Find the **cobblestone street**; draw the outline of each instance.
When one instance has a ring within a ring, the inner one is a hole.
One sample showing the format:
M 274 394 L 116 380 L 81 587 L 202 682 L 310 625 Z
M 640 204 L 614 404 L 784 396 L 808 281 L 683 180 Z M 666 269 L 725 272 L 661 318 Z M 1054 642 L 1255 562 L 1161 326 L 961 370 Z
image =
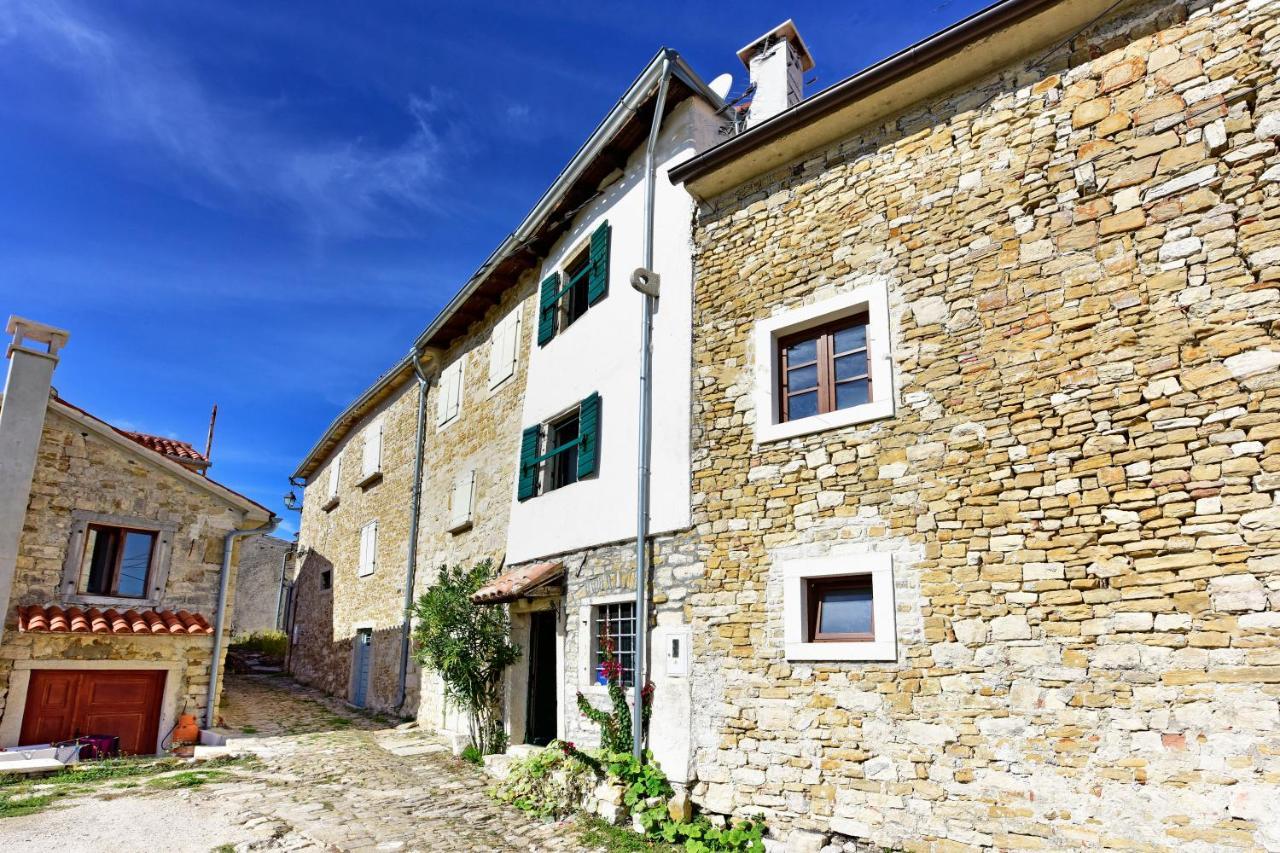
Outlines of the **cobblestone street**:
M 47 849 L 46 837 L 54 834 L 63 850 L 187 850 L 498 851 L 583 851 L 573 824 L 542 824 L 492 800 L 486 792 L 491 780 L 477 769 L 455 759 L 441 743 L 417 729 L 397 730 L 393 721 L 364 717 L 338 701 L 281 677 L 229 675 L 222 715 L 226 730 L 237 734 L 234 743 L 259 759 L 245 768 L 236 768 L 232 778 L 188 791 L 127 790 L 73 800 L 41 814 L 7 819 L 2 828 L 6 850 Z
M 248 818 L 262 823 L 281 846 L 289 849 L 394 850 L 580 850 L 573 826 L 542 824 L 492 800 L 485 792 L 492 781 L 479 770 L 455 759 L 444 745 L 420 730 L 396 731 L 394 721 L 377 721 L 354 712 L 341 702 L 282 678 L 240 676 L 228 678 L 227 699 L 222 715 L 228 728 L 252 735 L 236 742 L 252 751 L 265 765 L 258 780 L 222 792 L 222 797 L 239 804 Z

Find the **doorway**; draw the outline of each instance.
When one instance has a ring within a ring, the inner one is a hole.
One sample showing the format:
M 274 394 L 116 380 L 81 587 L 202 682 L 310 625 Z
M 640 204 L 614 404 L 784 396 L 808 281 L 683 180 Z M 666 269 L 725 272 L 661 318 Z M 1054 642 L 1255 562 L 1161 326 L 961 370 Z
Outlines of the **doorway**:
M 354 640 L 353 677 L 351 695 L 351 705 L 362 708 L 366 706 L 372 653 L 372 628 L 358 629 Z
M 557 612 L 553 609 L 530 613 L 528 653 L 529 671 L 525 743 L 544 747 L 556 738 L 558 717 L 557 692 L 556 635 Z

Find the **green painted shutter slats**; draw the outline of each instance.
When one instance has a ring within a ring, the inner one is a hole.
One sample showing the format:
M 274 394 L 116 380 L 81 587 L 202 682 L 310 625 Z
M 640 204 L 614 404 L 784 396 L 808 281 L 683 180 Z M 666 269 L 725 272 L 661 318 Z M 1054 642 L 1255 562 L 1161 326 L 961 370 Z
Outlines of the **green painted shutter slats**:
M 588 305 L 594 305 L 607 294 L 608 283 L 611 227 L 607 221 L 600 225 L 592 235 L 590 241 L 589 258 Z
M 542 282 L 540 293 L 540 306 L 538 322 L 538 345 L 545 345 L 556 335 L 556 324 L 555 309 L 560 290 L 560 273 L 553 273 Z
M 577 475 L 581 479 L 594 474 L 597 468 L 599 451 L 600 403 L 599 393 L 593 393 L 581 402 L 579 414 L 579 448 L 577 462 Z
M 521 442 L 520 463 L 518 475 L 518 501 L 524 501 L 536 495 L 538 472 L 537 454 L 541 428 L 538 424 L 523 430 Z

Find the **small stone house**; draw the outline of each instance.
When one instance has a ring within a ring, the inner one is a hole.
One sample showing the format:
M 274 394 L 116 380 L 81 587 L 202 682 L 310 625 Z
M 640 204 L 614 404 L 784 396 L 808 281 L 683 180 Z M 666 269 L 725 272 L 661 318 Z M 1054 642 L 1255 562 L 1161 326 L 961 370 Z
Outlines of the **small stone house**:
M 240 543 L 237 564 L 234 605 L 232 609 L 232 636 L 237 637 L 258 633 L 281 630 L 284 591 L 292 573 L 293 543 L 273 536 L 259 535 L 247 537 Z
M 1280 849 L 1280 213 L 1280 4 L 1256 0 L 1022 2 L 1006 0 L 706 151 L 672 172 L 701 202 L 695 231 L 693 513 L 705 573 L 690 584 L 695 798 L 713 812 L 759 814 L 796 850 L 816 850 L 833 839 L 845 849 Z
M 179 715 L 188 713 L 209 724 L 216 628 L 220 619 L 229 635 L 230 596 L 234 588 L 236 538 L 272 526 L 271 512 L 204 475 L 209 461 L 184 442 L 119 430 L 57 396 L 49 384 L 67 333 L 14 317 L 10 322 L 9 371 L 0 408 L 0 608 L 4 615 L 0 646 L 0 747 L 53 742 L 91 733 L 117 736 L 123 753 L 152 754 L 163 750 Z

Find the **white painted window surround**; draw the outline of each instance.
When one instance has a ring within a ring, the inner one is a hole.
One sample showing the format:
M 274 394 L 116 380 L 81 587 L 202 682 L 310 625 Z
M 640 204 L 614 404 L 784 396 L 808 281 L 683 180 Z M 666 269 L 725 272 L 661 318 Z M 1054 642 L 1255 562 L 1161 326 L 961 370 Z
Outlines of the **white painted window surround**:
M 818 303 L 808 305 L 756 322 L 754 330 L 754 351 L 755 440 L 757 444 L 853 425 L 892 416 L 895 412 L 896 391 L 894 387 L 886 287 L 882 281 L 861 286 Z M 863 311 L 869 314 L 868 337 L 873 399 L 865 404 L 780 423 L 778 340 L 789 335 L 822 325 Z
M 377 563 L 376 551 L 377 547 L 377 530 L 378 524 L 376 520 L 369 522 L 362 527 L 360 533 L 359 563 L 357 572 L 359 577 L 363 577 L 371 575 L 375 572 Z
M 460 409 L 465 355 L 460 357 L 441 372 L 438 382 L 436 423 L 438 427 L 448 424 L 457 419 Z
M 892 555 L 872 552 L 863 554 L 848 554 L 835 557 L 808 558 L 782 561 L 785 657 L 790 661 L 892 661 L 897 659 L 897 638 Z M 808 581 L 812 579 L 855 576 L 871 575 L 874 640 L 858 642 L 806 642 L 809 632 Z
M 380 416 L 367 425 L 365 430 L 362 454 L 362 477 L 367 478 L 381 471 L 384 418 Z
M 490 348 L 489 385 L 490 390 L 498 387 L 515 373 L 518 360 L 522 306 L 518 305 L 499 322 L 493 329 Z
M 457 474 L 453 484 L 450 499 L 449 532 L 457 532 L 471 526 L 473 515 L 473 502 L 475 486 L 475 472 L 473 468 Z
M 635 594 L 631 592 L 592 597 L 579 605 L 578 659 L 578 689 L 586 695 L 603 697 L 608 695 L 607 687 L 598 684 L 592 665 L 596 637 L 595 632 L 595 610 L 601 605 L 635 602 Z M 634 691 L 628 686 L 624 691 L 629 695 Z

